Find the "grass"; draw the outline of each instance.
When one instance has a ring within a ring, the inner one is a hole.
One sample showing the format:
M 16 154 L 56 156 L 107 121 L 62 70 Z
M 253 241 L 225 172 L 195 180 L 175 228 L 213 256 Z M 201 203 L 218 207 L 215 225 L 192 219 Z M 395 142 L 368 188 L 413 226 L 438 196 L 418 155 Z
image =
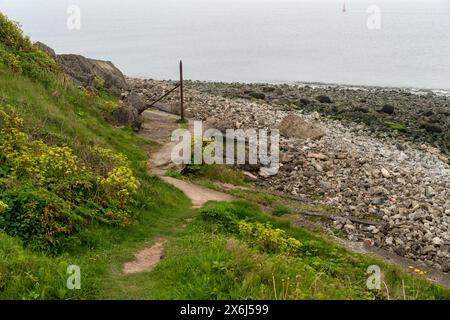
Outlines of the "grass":
M 395 122 L 385 121 L 384 124 L 385 126 L 394 130 L 396 130 L 404 132 L 406 131 L 406 127 L 402 124 Z
M 374 258 L 351 253 L 333 244 L 302 230 L 290 227 L 264 215 L 254 207 L 243 201 L 234 204 L 208 203 L 207 208 L 225 207 L 232 212 L 239 212 L 239 219 L 268 222 L 284 230 L 291 236 L 299 240 L 303 245 L 297 256 L 268 254 L 248 245 L 238 234 L 224 232 L 209 221 L 196 218 L 182 234 L 171 242 L 166 251 L 166 258 L 148 277 L 151 281 L 142 275 L 132 277 L 134 285 L 146 281 L 146 298 L 155 299 L 388 299 L 450 299 L 448 291 L 415 276 L 407 274 L 396 267 L 380 261 Z M 383 280 L 389 292 L 389 297 L 384 285 L 381 290 L 371 291 L 366 288 L 367 267 L 374 264 L 380 266 Z
M 177 227 L 194 214 L 190 208 L 190 202 L 183 193 L 167 185 L 160 180 L 147 174 L 147 157 L 143 149 L 149 148 L 148 142 L 142 139 L 129 129 L 116 129 L 105 122 L 101 112 L 102 104 L 112 100 L 110 96 L 94 97 L 80 90 L 62 85 L 49 89 L 20 75 L 15 74 L 0 65 L 0 103 L 12 105 L 25 122 L 25 128 L 32 137 L 41 139 L 51 144 L 64 144 L 70 146 L 81 159 L 90 155 L 84 151 L 88 146 L 101 145 L 125 154 L 131 162 L 136 175 L 141 183 L 136 204 L 132 210 L 133 224 L 124 228 L 94 224 L 65 240 L 63 245 L 64 253 L 59 256 L 50 256 L 24 248 L 20 241 L 1 233 L 0 260 L 0 299 L 40 299 L 87 298 L 96 299 L 108 296 L 114 289 L 114 283 L 123 263 L 132 259 L 135 251 L 145 246 L 156 237 L 169 237 L 177 232 Z M 81 267 L 82 289 L 71 291 L 66 288 L 66 269 L 68 265 L 77 265 Z M 124 293 L 121 297 L 129 297 Z
M 245 178 L 243 173 L 239 170 L 225 165 L 213 164 L 205 164 L 201 165 L 190 165 L 185 168 L 182 173 L 192 180 L 200 180 L 219 181 L 219 182 L 231 184 L 239 186 L 246 186 Z
M 278 217 L 289 214 L 291 213 L 291 209 L 288 207 L 284 205 L 277 205 L 272 209 L 272 213 L 274 216 L 278 216 Z

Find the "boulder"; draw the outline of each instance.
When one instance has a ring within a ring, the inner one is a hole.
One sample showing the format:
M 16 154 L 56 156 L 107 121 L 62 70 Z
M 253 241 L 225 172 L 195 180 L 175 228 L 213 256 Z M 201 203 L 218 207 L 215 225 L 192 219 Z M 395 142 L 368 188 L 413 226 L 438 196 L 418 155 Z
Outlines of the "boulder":
M 118 125 L 130 127 L 135 131 L 139 131 L 142 125 L 142 117 L 135 108 L 130 105 L 123 105 L 114 111 L 113 115 L 114 119 Z
M 280 134 L 287 138 L 308 139 L 315 140 L 319 140 L 324 134 L 322 130 L 314 125 L 304 120 L 300 117 L 295 115 L 289 115 L 282 120 L 278 127 Z
M 326 103 L 328 104 L 333 103 L 333 101 L 329 96 L 323 95 L 321 95 L 317 97 L 316 100 L 322 103 Z
M 299 100 L 299 104 L 301 105 L 305 105 L 305 106 L 310 104 L 313 102 L 306 98 L 302 98 Z
M 442 266 L 442 271 L 446 273 L 450 272 L 450 263 L 444 263 Z
M 388 114 L 393 114 L 395 110 L 394 106 L 393 106 L 389 104 L 385 104 L 381 109 L 380 112 Z
M 359 106 L 354 109 L 356 112 L 367 113 L 369 112 L 369 108 L 366 106 Z
M 75 84 L 79 85 L 91 90 L 95 91 L 95 83 L 96 77 L 101 78 L 104 82 L 105 89 L 115 96 L 120 96 L 122 92 L 128 87 L 124 76 L 120 70 L 115 67 L 112 63 L 108 61 L 96 60 L 87 58 L 80 55 L 68 54 L 58 55 L 56 59 L 62 70 L 72 79 Z
M 131 106 L 137 110 L 140 115 L 146 109 L 146 105 L 143 99 L 139 94 L 135 92 L 130 92 L 124 99 L 124 101 L 126 104 Z
M 142 125 L 142 118 L 141 114 L 146 108 L 145 103 L 140 95 L 132 91 L 127 95 L 123 97 L 122 104 L 113 114 L 114 119 L 118 125 L 127 126 L 131 127 L 134 131 L 139 131 Z

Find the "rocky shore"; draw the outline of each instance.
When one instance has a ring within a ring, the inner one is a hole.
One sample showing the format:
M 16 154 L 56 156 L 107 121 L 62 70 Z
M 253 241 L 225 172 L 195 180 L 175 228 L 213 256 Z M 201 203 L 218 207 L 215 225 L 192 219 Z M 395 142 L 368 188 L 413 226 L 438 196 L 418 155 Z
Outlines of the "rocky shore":
M 371 88 L 354 89 L 322 86 L 316 87 L 304 85 L 230 84 L 198 82 L 186 82 L 186 110 L 189 117 L 206 121 L 217 129 L 236 128 L 279 128 L 282 135 L 280 143 L 282 167 L 276 176 L 267 176 L 257 167 L 245 168 L 258 177 L 256 184 L 265 189 L 311 198 L 336 208 L 336 215 L 329 227 L 351 240 L 368 242 L 373 245 L 393 251 L 399 255 L 420 261 L 445 272 L 450 272 L 450 168 L 449 164 L 450 128 L 450 98 L 430 93 L 414 93 L 401 90 L 391 90 Z M 174 86 L 173 82 L 133 79 L 127 79 L 131 88 L 121 95 L 124 100 L 128 99 L 130 94 L 138 94 L 147 105 Z M 178 112 L 178 96 L 171 95 L 155 107 L 174 113 Z M 349 221 L 354 216 L 370 222 L 361 224 Z

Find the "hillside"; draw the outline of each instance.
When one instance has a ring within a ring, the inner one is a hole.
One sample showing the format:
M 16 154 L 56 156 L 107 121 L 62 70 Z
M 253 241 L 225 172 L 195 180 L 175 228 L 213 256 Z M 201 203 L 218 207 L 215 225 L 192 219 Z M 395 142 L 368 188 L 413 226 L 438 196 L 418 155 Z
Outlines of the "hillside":
M 148 155 L 162 145 L 162 141 L 152 141 L 144 134 L 136 133 L 141 124 L 133 126 L 139 102 L 124 106 L 119 100 L 118 92 L 107 91 L 107 79 L 97 78 L 87 87 L 70 79 L 51 54 L 46 53 L 24 36 L 16 25 L 0 13 L 0 299 L 323 299 L 450 299 L 449 290 L 425 280 L 423 271 L 410 272 L 371 256 L 353 253 L 334 243 L 323 234 L 295 226 L 282 217 L 287 209 L 281 205 L 285 198 L 251 189 L 239 170 L 205 165 L 193 169 L 190 178 L 202 176 L 208 179 L 198 182 L 213 188 L 217 181 L 248 187 L 234 191 L 235 203 L 210 202 L 198 209 L 191 208 L 190 198 L 148 171 Z M 135 254 L 158 243 L 163 238 L 166 242 L 163 258 L 152 272 L 123 273 L 124 265 L 134 259 Z M 366 285 L 367 269 L 371 264 L 381 267 L 383 286 L 378 290 L 369 290 Z M 71 265 L 79 266 L 81 271 L 81 288 L 73 291 L 67 287 L 67 268 Z M 144 120 L 144 129 L 158 126 L 154 119 L 148 118 Z M 185 181 L 190 180 L 169 169 L 167 174 Z M 116 122 L 124 118 L 128 126 Z M 268 215 L 265 209 L 277 214 Z M 319 211 L 328 208 L 314 207 Z M 175 129 L 183 124 L 174 124 Z

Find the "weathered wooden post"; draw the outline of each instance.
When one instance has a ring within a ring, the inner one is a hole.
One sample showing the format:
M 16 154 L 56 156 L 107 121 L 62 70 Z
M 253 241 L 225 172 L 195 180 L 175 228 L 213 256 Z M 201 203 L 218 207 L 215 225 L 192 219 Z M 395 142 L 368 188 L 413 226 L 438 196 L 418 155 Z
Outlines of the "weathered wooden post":
M 180 105 L 181 121 L 184 121 L 184 100 L 183 83 L 183 71 L 182 60 L 180 60 L 179 69 L 180 67 Z

